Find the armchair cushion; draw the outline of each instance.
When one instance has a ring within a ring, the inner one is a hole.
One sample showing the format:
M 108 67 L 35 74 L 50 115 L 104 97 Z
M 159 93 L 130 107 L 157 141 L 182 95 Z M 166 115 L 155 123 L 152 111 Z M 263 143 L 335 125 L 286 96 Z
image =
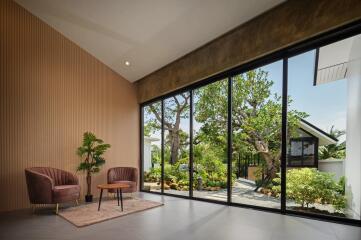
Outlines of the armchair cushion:
M 53 201 L 57 203 L 72 201 L 76 199 L 79 199 L 80 195 L 80 186 L 78 185 L 58 185 L 60 186 L 55 186 L 53 190 Z

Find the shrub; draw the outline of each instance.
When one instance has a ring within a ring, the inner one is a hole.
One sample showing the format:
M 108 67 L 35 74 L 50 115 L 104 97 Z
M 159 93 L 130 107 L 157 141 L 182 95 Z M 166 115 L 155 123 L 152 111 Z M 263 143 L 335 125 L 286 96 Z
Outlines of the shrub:
M 144 175 L 144 181 L 147 182 L 159 182 L 161 178 L 161 167 L 155 167 L 151 168 L 149 172 L 145 172 Z
M 287 198 L 293 200 L 304 208 L 304 207 L 308 208 L 312 204 L 316 203 L 325 204 L 332 204 L 336 211 L 340 211 L 345 208 L 346 203 L 346 199 L 342 193 L 342 186 L 333 179 L 333 175 L 329 173 L 319 171 L 315 169 L 311 168 L 302 168 L 300 169 L 291 169 L 287 171 L 286 176 L 286 194 Z M 279 195 L 281 190 L 280 186 L 281 180 L 278 176 L 278 178 L 273 179 L 274 185 L 272 189 L 275 193 Z
M 202 155 L 196 157 L 194 162 L 195 166 L 194 173 L 194 186 L 197 190 L 199 188 L 197 179 L 200 178 L 202 179 L 202 188 L 211 187 L 215 187 L 226 188 L 227 184 L 227 167 L 217 155 L 212 151 L 206 151 L 206 150 L 202 152 Z
M 212 187 L 227 188 L 227 166 L 222 160 L 222 154 L 214 152 L 209 146 L 201 146 L 199 145 L 195 147 L 194 164 L 194 178 L 193 185 L 194 189 L 198 189 L 198 178 L 202 178 L 202 188 Z M 175 164 L 172 165 L 166 161 L 164 167 L 164 182 L 172 189 L 185 191 L 189 189 L 189 158 L 187 157 L 178 160 Z M 144 182 L 160 182 L 161 174 L 161 166 L 156 166 L 158 167 L 151 168 L 149 172 L 144 173 Z M 232 174 L 232 182 L 234 182 L 236 178 L 235 174 Z
M 345 195 L 346 181 L 346 180 L 345 176 L 343 176 L 341 177 L 340 178 L 338 183 L 340 187 L 340 194 Z
M 214 187 L 227 188 L 227 168 L 220 160 L 216 159 L 209 158 L 202 161 L 201 160 L 202 164 L 195 162 L 194 173 L 194 188 L 197 188 L 198 183 L 197 179 L 200 177 L 202 180 L 202 188 L 210 187 Z M 171 189 L 187 191 L 189 188 L 189 173 L 188 168 L 183 168 L 186 164 L 188 167 L 188 158 L 177 160 L 179 161 L 173 165 L 165 162 L 164 171 L 164 179 L 165 183 L 169 185 Z M 144 182 L 160 182 L 161 174 L 161 168 L 156 166 L 155 168 L 151 168 L 149 172 L 144 172 Z M 235 180 L 235 176 L 233 176 L 233 180 Z

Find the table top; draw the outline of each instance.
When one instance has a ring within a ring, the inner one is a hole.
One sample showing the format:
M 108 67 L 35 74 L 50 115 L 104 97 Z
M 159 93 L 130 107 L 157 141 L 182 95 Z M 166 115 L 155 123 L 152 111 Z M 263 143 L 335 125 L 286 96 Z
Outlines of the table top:
M 113 189 L 128 188 L 130 187 L 130 185 L 125 183 L 115 183 L 111 184 L 103 184 L 97 185 L 97 188 L 102 189 Z

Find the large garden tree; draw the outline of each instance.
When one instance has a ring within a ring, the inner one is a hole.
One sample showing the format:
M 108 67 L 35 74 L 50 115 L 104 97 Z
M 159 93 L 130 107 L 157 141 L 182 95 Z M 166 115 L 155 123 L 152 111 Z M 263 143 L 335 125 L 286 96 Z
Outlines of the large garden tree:
M 232 151 L 250 151 L 255 153 L 259 153 L 264 160 L 266 165 L 266 179 L 273 179 L 279 169 L 281 150 L 281 126 L 282 106 L 281 97 L 270 91 L 273 85 L 273 81 L 268 79 L 268 73 L 260 69 L 234 76 L 233 81 L 232 103 L 233 107 L 232 112 L 233 140 Z M 201 137 L 213 143 L 220 141 L 226 141 L 227 119 L 227 81 L 220 81 L 201 89 L 198 93 L 196 97 L 198 101 L 196 105 L 196 120 L 203 124 L 200 130 Z M 295 134 L 299 119 L 307 116 L 306 114 L 293 110 L 288 112 L 288 134 Z M 224 136 L 223 139 L 220 135 Z
M 233 77 L 232 110 L 233 142 L 232 150 L 235 152 L 248 152 L 260 154 L 266 163 L 266 179 L 273 179 L 279 169 L 281 150 L 281 122 L 282 104 L 280 96 L 272 92 L 273 81 L 268 78 L 268 73 L 262 69 L 258 69 Z M 227 147 L 227 98 L 228 100 L 227 80 L 222 80 L 195 90 L 195 111 L 194 115 L 197 122 L 201 124 L 199 131 L 195 136 L 195 144 L 204 143 L 211 145 L 214 151 L 226 152 L 218 149 Z M 164 130 L 168 131 L 167 140 L 170 147 L 170 155 L 169 162 L 172 164 L 177 163 L 181 146 L 184 145 L 187 138 L 183 137 L 181 141 L 181 134 L 180 125 L 181 119 L 189 117 L 189 94 L 185 93 L 166 100 L 164 114 Z M 307 114 L 293 110 L 289 110 L 287 115 L 288 121 L 288 132 L 289 136 L 296 134 L 299 118 L 305 118 Z M 155 116 L 154 121 L 149 122 L 147 127 L 155 127 L 160 129 L 161 118 L 160 103 L 149 105 L 149 113 Z
M 164 129 L 166 132 L 166 137 L 165 139 L 170 152 L 169 161 L 170 164 L 175 164 L 178 160 L 180 153 L 181 148 L 186 145 L 187 137 L 185 132 L 180 129 L 181 120 L 189 117 L 189 104 L 190 94 L 186 92 L 170 98 L 165 100 L 164 109 Z M 160 102 L 149 105 L 148 114 L 152 114 L 156 117 L 151 122 L 150 120 L 145 129 L 160 129 L 162 120 L 161 107 Z

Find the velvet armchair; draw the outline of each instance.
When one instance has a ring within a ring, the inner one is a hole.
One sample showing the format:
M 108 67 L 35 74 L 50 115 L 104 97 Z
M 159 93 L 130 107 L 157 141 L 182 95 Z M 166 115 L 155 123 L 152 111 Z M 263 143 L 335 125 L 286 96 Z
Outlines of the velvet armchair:
M 75 200 L 77 204 L 80 196 L 80 187 L 78 179 L 75 175 L 69 172 L 62 170 L 54 168 L 46 167 L 33 167 L 25 169 L 25 173 L 28 192 L 29 198 L 31 204 L 56 204 L 56 213 L 58 213 L 59 205 L 61 203 L 70 202 Z
M 123 190 L 123 193 L 132 193 L 137 192 L 138 178 L 138 172 L 137 168 L 129 167 L 116 167 L 114 168 L 110 168 L 107 173 L 107 180 L 108 184 L 115 183 L 125 183 L 130 185 L 130 187 Z M 108 191 L 115 194 L 115 190 L 110 190 Z

